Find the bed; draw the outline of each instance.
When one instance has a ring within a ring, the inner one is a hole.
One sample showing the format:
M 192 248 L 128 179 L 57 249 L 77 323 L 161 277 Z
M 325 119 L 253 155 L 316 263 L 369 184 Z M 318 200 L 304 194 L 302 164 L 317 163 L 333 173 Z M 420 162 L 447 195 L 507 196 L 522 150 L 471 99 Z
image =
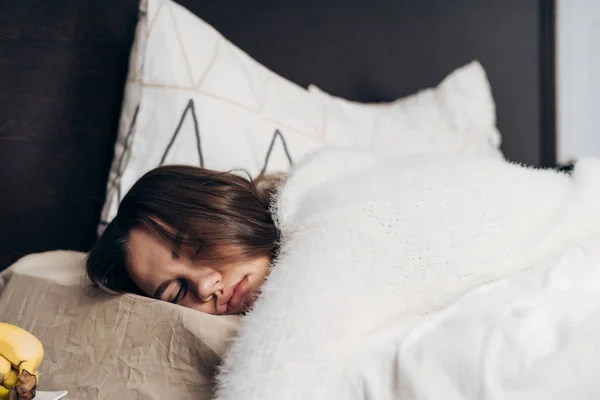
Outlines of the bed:
M 596 289 L 594 239 L 553 263 L 541 263 L 542 273 L 486 285 L 599 231 L 600 164 L 586 161 L 570 175 L 531 167 L 558 167 L 555 160 L 554 1 L 476 0 L 364 1 L 119 0 L 50 2 L 35 0 L 4 4 L 0 19 L 2 97 L 0 109 L 0 208 L 0 319 L 30 330 L 45 344 L 40 390 L 67 390 L 72 398 L 191 399 L 293 399 L 478 398 L 484 368 L 474 367 L 488 348 L 473 346 L 485 321 L 498 317 L 497 330 L 513 326 L 500 318 L 496 306 L 505 298 L 569 293 L 562 309 L 542 304 L 559 323 L 565 315 L 577 315 L 592 325 L 597 298 L 579 310 L 577 301 Z M 256 307 L 246 316 L 214 316 L 134 294 L 113 296 L 81 283 L 86 253 L 115 214 L 120 200 L 135 181 L 149 169 L 174 162 L 225 170 L 240 167 L 252 174 L 293 171 L 271 207 L 284 243 Z M 539 355 L 526 334 L 499 352 L 523 355 L 522 366 Z M 557 390 L 568 390 L 570 382 L 594 393 L 593 376 L 571 374 L 555 383 Z M 552 369 L 523 371 L 522 387 L 545 390 L 532 376 Z M 593 335 L 548 348 L 579 351 L 578 343 L 595 344 Z M 512 388 L 501 380 L 514 378 L 501 369 L 489 391 Z M 589 358 L 580 357 L 572 370 L 592 370 Z M 565 265 L 579 265 L 578 273 L 565 277 Z M 461 366 L 462 380 L 452 376 L 456 369 L 448 360 Z M 406 385 L 395 385 L 399 370 Z M 559 277 L 540 284 L 538 277 Z M 550 326 L 549 337 L 560 329 Z
M 502 150 L 509 160 L 536 166 L 555 166 L 554 59 L 554 5 L 552 1 L 455 1 L 429 0 L 420 2 L 379 0 L 366 5 L 360 1 L 262 1 L 258 2 L 183 0 L 181 4 L 200 16 L 255 59 L 282 76 L 302 86 L 313 84 L 334 95 L 361 102 L 389 101 L 437 84 L 450 71 L 477 58 L 482 63 L 489 77 L 497 109 L 498 128 L 502 134 Z M 2 29 L 0 73 L 2 91 L 0 113 L 0 188 L 1 229 L 0 238 L 0 270 L 24 255 L 52 249 L 88 250 L 95 240 L 115 146 L 131 47 L 138 15 L 136 1 L 36 1 L 4 3 L 0 15 Z

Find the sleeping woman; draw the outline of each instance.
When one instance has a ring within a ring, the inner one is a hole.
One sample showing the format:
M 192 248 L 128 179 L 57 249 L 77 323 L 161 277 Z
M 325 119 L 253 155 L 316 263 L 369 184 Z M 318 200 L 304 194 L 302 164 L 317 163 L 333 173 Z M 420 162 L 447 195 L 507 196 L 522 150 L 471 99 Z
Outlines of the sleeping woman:
M 88 256 L 87 275 L 97 287 L 120 293 L 128 292 L 151 297 L 212 314 L 239 314 L 246 311 L 257 297 L 268 272 L 279 242 L 279 234 L 269 211 L 271 195 L 283 178 L 279 175 L 264 175 L 253 181 L 230 172 L 220 172 L 189 166 L 163 166 L 149 172 L 136 182 L 121 202 L 117 215 L 107 227 Z
M 505 324 L 506 332 L 535 332 L 528 341 L 502 341 L 512 345 L 497 353 L 484 346 L 489 342 L 490 323 L 512 299 L 485 297 L 491 290 L 480 291 L 477 300 L 464 294 L 487 283 L 529 270 L 550 267 L 562 254 L 596 236 L 600 239 L 600 161 L 580 162 L 571 176 L 560 172 L 529 168 L 492 158 L 431 155 L 388 159 L 358 150 L 332 149 L 312 155 L 294 166 L 283 182 L 280 176 L 253 181 L 234 174 L 180 166 L 161 167 L 145 174 L 126 194 L 113 221 L 108 225 L 87 259 L 87 273 L 96 286 L 113 291 L 135 293 L 212 314 L 246 314 L 217 376 L 218 400 L 233 399 L 264 400 L 295 399 L 364 399 L 364 393 L 374 394 L 370 398 L 403 399 L 409 387 L 434 389 L 441 399 L 465 390 L 460 382 L 476 382 L 470 398 L 480 398 L 482 377 L 468 375 L 458 380 L 450 359 L 464 366 L 460 371 L 485 371 L 486 377 L 493 376 L 491 362 L 481 369 L 480 359 L 489 354 L 499 355 L 496 371 L 512 371 L 515 365 L 502 363 L 505 354 L 527 355 L 539 336 L 526 317 L 519 328 Z M 450 306 L 460 299 L 465 299 L 464 314 L 458 313 L 455 324 L 437 324 Z M 528 275 L 556 282 L 563 291 L 567 275 L 547 274 Z M 431 385 L 428 378 L 436 370 L 446 386 Z M 546 377 L 535 382 L 551 381 L 556 371 L 549 367 Z M 582 258 L 566 265 L 581 272 Z M 591 272 L 600 262 L 600 255 L 586 267 Z

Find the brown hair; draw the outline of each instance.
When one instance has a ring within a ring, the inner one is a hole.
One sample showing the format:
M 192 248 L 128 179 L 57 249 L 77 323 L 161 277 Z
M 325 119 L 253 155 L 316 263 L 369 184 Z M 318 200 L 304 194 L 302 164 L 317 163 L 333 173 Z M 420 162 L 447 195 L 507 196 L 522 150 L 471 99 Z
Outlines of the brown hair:
M 234 257 L 248 259 L 267 255 L 273 257 L 277 250 L 279 234 L 269 211 L 270 201 L 275 189 L 284 177 L 283 175 L 264 175 L 253 181 L 229 172 L 221 172 L 190 166 L 171 165 L 157 168 L 147 173 L 137 181 L 122 200 L 116 216 L 107 226 L 87 257 L 87 276 L 95 286 L 118 292 L 142 293 L 129 276 L 126 266 L 126 250 L 128 235 L 132 228 L 141 226 L 148 229 L 171 247 L 173 251 L 185 257 L 227 261 Z M 235 247 L 235 254 L 227 252 Z

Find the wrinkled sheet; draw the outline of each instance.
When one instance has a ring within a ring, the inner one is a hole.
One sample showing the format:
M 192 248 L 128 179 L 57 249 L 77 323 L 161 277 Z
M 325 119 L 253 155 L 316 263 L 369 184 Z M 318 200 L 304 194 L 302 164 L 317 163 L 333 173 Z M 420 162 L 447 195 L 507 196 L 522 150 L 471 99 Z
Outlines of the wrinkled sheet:
M 6 283 L 0 294 L 0 320 L 23 327 L 38 337 L 44 346 L 45 356 L 40 368 L 40 390 L 65 390 L 69 392 L 67 399 L 86 400 L 120 399 L 143 400 L 209 400 L 213 395 L 213 377 L 239 321 L 239 316 L 213 316 L 168 303 L 133 295 L 112 296 L 92 290 L 84 278 L 84 253 L 69 251 L 52 251 L 27 256 L 17 261 L 0 279 Z

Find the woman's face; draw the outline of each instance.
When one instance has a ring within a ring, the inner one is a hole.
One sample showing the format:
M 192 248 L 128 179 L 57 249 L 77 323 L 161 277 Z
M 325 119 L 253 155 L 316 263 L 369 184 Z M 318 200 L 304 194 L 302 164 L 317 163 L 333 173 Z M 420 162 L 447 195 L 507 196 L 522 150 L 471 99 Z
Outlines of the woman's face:
M 128 237 L 127 254 L 127 268 L 132 279 L 144 293 L 150 297 L 180 305 L 210 314 L 238 314 L 247 310 L 259 294 L 259 290 L 268 273 L 270 262 L 269 257 L 263 257 L 248 261 L 218 265 L 179 257 L 165 244 L 146 229 L 140 227 L 132 229 Z

